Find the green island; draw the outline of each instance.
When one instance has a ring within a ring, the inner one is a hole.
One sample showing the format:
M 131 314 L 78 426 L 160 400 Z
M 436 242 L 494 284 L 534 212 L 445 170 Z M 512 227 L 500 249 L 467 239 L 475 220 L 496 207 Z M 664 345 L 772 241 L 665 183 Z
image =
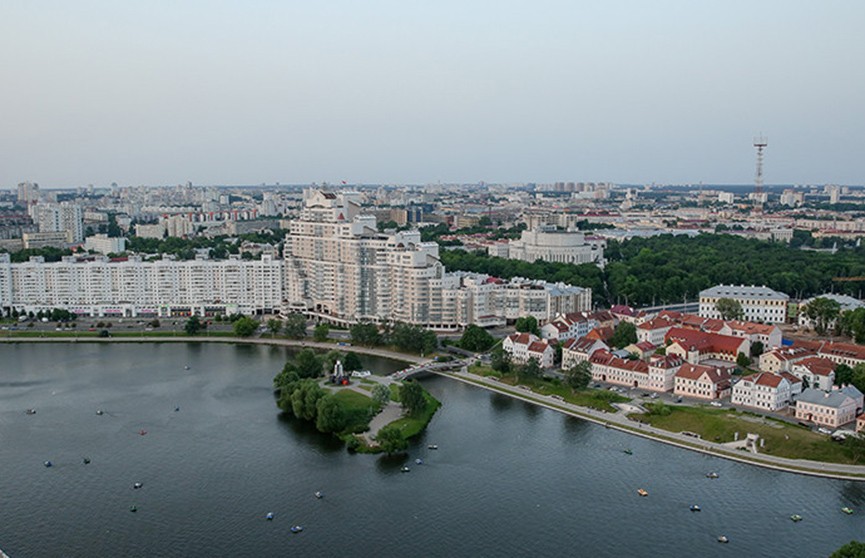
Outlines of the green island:
M 303 349 L 273 378 L 277 405 L 282 411 L 302 420 L 312 422 L 320 432 L 332 434 L 345 442 L 349 450 L 364 453 L 397 453 L 407 449 L 409 440 L 423 432 L 441 404 L 415 380 L 396 381 L 386 377 L 349 378 L 348 373 L 361 367 L 356 354 L 330 351 L 322 356 L 311 349 Z M 337 361 L 344 364 L 345 375 L 322 377 L 325 371 L 333 370 Z

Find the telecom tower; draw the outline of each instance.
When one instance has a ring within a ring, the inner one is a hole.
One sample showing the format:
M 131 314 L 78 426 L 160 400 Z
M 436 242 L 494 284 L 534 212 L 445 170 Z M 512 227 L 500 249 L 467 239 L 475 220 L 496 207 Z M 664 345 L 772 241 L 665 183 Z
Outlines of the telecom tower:
M 756 171 L 754 197 L 758 207 L 762 207 L 763 199 L 763 169 L 764 151 L 768 144 L 767 138 L 761 136 L 754 138 L 753 146 L 756 148 Z

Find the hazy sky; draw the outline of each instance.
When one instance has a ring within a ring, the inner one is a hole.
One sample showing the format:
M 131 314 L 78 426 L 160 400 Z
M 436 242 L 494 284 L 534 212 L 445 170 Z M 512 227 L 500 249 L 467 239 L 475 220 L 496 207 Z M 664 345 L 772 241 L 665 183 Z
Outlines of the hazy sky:
M 865 3 L 861 1 L 594 1 L 420 0 L 76 1 L 4 0 L 0 4 L 0 188 L 30 179 L 48 187 L 119 184 L 240 184 L 330 181 L 401 183 L 587 180 L 638 183 L 750 183 L 754 174 L 753 136 L 762 131 L 769 137 L 765 168 L 766 183 L 865 183 Z

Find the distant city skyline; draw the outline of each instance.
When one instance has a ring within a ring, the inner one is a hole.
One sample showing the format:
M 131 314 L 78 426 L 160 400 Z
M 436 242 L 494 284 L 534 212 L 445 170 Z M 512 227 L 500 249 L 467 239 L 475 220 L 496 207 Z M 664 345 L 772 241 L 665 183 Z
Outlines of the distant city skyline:
M 586 181 L 640 184 L 750 184 L 755 175 L 754 135 L 768 136 L 764 172 L 766 184 L 864 184 L 860 151 L 865 142 L 865 75 L 856 69 L 865 52 L 858 30 L 865 18 L 865 4 L 851 0 L 822 3 L 791 1 L 690 3 L 685 1 L 580 3 L 561 0 L 410 3 L 393 1 L 312 3 L 257 1 L 241 4 L 190 1 L 180 5 L 83 0 L 79 2 L 12 2 L 0 6 L 0 60 L 5 86 L 0 91 L 0 189 L 30 180 L 45 188 L 121 185 L 307 183 L 498 183 Z

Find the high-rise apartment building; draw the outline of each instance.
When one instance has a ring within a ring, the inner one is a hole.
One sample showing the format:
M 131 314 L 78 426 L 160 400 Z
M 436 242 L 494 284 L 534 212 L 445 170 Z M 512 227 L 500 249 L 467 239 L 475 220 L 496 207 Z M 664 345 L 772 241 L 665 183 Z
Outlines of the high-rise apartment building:
M 81 206 L 64 202 L 60 204 L 41 204 L 34 206 L 35 218 L 39 227 L 39 232 L 66 232 L 68 243 L 81 243 L 84 239 L 83 212 Z

